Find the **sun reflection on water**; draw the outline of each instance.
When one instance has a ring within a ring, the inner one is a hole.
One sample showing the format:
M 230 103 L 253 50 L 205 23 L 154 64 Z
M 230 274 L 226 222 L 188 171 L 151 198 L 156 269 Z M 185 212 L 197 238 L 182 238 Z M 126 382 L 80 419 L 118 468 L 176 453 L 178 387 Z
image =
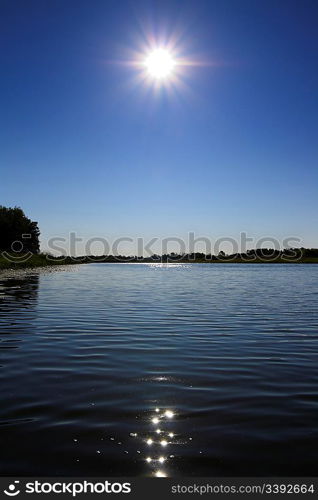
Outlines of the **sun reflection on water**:
M 146 462 L 151 465 L 151 474 L 156 477 L 167 477 L 168 473 L 164 470 L 162 468 L 158 469 L 157 464 L 161 465 L 174 458 L 174 455 L 164 456 L 159 454 L 159 448 L 166 448 L 170 445 L 173 444 L 172 440 L 176 434 L 169 429 L 171 422 L 175 416 L 175 412 L 171 409 L 166 408 L 162 409 L 156 407 L 154 410 L 155 414 L 150 417 L 151 423 L 157 425 L 160 421 L 161 427 L 154 430 L 156 435 L 160 436 L 160 439 L 155 439 L 147 438 L 150 439 L 154 445 L 153 450 L 158 452 L 158 456 L 147 457 Z M 167 423 L 169 426 L 167 429 Z
M 167 477 L 167 475 L 163 472 L 160 470 L 159 470 L 155 472 L 155 477 Z
M 172 445 L 177 443 L 172 439 L 175 437 L 175 433 L 171 431 L 171 425 L 176 424 L 173 420 L 176 414 L 172 409 L 162 408 L 155 407 L 148 416 L 146 420 L 149 426 L 143 437 L 139 434 L 132 432 L 129 435 L 143 440 L 149 450 L 145 457 L 143 459 L 146 465 L 150 467 L 149 474 L 154 477 L 168 477 L 168 472 L 162 468 L 162 464 L 168 464 L 176 456 L 172 454 L 162 455 L 162 448 L 167 449 Z M 153 425 L 156 425 L 160 423 L 160 428 L 153 428 Z M 151 448 L 151 454 L 148 454 Z

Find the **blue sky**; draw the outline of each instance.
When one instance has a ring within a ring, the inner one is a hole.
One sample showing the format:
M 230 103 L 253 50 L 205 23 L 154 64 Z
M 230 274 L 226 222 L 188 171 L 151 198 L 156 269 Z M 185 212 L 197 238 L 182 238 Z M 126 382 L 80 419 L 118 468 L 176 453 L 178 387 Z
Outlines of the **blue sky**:
M 122 1 L 2 0 L 0 10 L 1 75 L 0 86 L 0 203 L 7 206 L 20 205 L 29 217 L 39 222 L 43 249 L 51 236 L 66 237 L 71 231 L 83 238 L 104 237 L 110 240 L 123 236 L 148 238 L 176 236 L 186 239 L 189 231 L 213 239 L 226 236 L 236 238 L 242 230 L 255 239 L 266 236 L 282 239 L 291 236 L 299 237 L 303 246 L 317 246 L 318 143 L 317 139 L 318 49 L 318 5 L 316 1 L 199 0 Z M 141 71 L 132 64 L 136 54 L 147 50 L 147 42 L 150 38 L 160 43 L 178 40 L 176 49 L 179 56 L 195 64 L 180 68 L 180 77 L 172 89 L 164 85 L 156 90 L 149 81 L 143 83 L 137 78 Z M 123 245 L 121 250 L 131 253 L 131 247 Z

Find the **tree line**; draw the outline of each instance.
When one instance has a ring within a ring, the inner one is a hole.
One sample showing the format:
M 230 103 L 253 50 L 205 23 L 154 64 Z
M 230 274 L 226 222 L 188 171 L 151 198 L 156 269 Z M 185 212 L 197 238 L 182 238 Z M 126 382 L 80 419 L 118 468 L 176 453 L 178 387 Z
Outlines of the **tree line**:
M 264 248 L 250 249 L 243 253 L 227 254 L 223 251 L 219 251 L 218 255 L 206 254 L 201 252 L 197 252 L 178 254 L 174 252 L 168 253 L 162 255 L 154 254 L 148 257 L 117 255 L 111 255 L 97 256 L 93 255 L 74 258 L 70 257 L 64 257 L 64 259 L 72 259 L 78 262 L 156 262 L 251 262 L 259 261 L 266 262 L 291 262 L 308 261 L 318 259 L 318 248 L 305 248 L 289 248 L 280 250 L 269 248 Z M 39 239 L 40 233 L 37 222 L 33 221 L 24 214 L 23 210 L 19 207 L 10 207 L 0 206 L 0 249 L 1 253 L 6 252 L 24 253 L 29 252 L 35 255 L 40 253 L 40 243 Z M 63 260 L 63 257 L 59 257 L 59 261 Z M 52 260 L 52 256 L 47 257 Z

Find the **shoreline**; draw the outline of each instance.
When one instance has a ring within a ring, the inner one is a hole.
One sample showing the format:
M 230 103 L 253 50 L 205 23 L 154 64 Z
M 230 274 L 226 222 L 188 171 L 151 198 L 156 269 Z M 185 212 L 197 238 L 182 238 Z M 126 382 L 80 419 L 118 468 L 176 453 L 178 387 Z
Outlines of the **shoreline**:
M 291 264 L 296 265 L 305 264 L 318 264 L 318 259 L 290 260 L 261 260 L 257 259 L 248 261 L 246 260 L 194 260 L 174 260 L 165 261 L 143 260 L 138 261 L 120 260 L 115 260 L 101 261 L 95 260 L 87 261 L 75 261 L 70 258 L 67 258 L 67 262 L 57 262 L 47 261 L 35 264 L 34 262 L 28 265 L 28 262 L 12 264 L 11 262 L 7 262 L 7 267 L 2 261 L 0 268 L 0 277 L 11 273 L 15 274 L 17 273 L 21 274 L 28 273 L 35 270 L 46 270 L 47 272 L 58 271 L 75 266 L 86 264 L 134 264 L 157 265 L 175 265 L 182 264 L 186 265 L 193 264 L 242 264 L 252 265 L 255 264 L 262 264 L 266 265 L 270 264 L 281 265 Z

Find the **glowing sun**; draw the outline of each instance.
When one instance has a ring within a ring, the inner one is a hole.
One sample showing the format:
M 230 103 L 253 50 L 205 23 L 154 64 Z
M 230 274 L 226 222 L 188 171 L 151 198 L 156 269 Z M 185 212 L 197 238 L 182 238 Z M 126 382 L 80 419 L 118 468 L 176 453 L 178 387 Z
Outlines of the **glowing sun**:
M 176 63 L 172 55 L 168 50 L 159 48 L 160 49 L 156 49 L 149 53 L 144 62 L 144 66 L 151 77 L 158 79 L 165 79 L 170 77 L 168 76 L 172 76 Z

